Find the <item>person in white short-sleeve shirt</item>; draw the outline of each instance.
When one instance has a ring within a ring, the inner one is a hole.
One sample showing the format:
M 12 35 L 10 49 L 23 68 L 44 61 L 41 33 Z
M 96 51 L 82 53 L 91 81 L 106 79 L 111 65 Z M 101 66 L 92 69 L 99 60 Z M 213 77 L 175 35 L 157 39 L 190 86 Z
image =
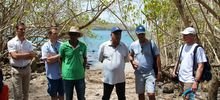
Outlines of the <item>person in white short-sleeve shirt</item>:
M 28 100 L 29 86 L 30 79 L 31 73 L 31 69 L 30 64 L 31 66 L 31 60 L 35 57 L 35 53 L 33 52 L 33 48 L 32 43 L 25 38 L 25 30 L 26 28 L 24 23 L 18 23 L 16 26 L 16 36 L 9 41 L 8 40 L 7 46 L 9 53 L 10 64 L 12 68 L 12 81 L 14 89 L 14 98 L 17 100 Z
M 197 45 L 198 45 L 196 42 L 197 38 L 196 34 L 196 30 L 192 27 L 188 27 L 184 29 L 185 30 L 181 32 L 184 40 L 185 44 L 180 47 L 181 50 L 182 46 L 183 46 L 182 52 L 180 57 L 180 65 L 179 71 L 177 71 L 178 69 L 176 65 L 172 74 L 174 78 L 175 77 L 176 77 L 178 73 L 178 78 L 182 86 L 182 90 L 185 91 L 191 88 L 195 93 L 198 87 L 199 83 L 202 73 L 204 65 L 204 62 L 208 62 L 207 61 L 204 49 L 202 47 L 198 47 L 198 48 L 195 55 L 194 53 L 194 50 Z M 196 58 L 195 58 L 198 65 L 197 64 L 198 68 L 197 71 L 195 73 L 195 77 L 193 74 L 193 64 L 194 54 Z M 188 95 L 183 98 L 187 100 L 189 99 L 189 95 Z
M 116 92 L 118 97 L 118 100 L 125 100 L 125 75 L 124 71 L 125 67 L 125 63 L 128 62 L 128 54 L 129 52 L 127 46 L 122 42 L 120 42 L 122 30 L 118 27 L 113 27 L 111 31 L 111 40 L 107 41 L 100 45 L 98 56 L 100 63 L 101 61 L 104 65 L 103 72 L 104 76 L 103 81 L 104 90 L 102 100 L 109 100 L 110 98 L 111 93 L 115 85 L 116 88 Z

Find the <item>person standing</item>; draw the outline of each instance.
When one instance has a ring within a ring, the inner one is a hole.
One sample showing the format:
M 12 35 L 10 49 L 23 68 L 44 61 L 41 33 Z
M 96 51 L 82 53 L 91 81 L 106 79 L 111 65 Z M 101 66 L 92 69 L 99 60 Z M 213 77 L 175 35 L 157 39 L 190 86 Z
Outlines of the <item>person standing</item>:
M 48 32 L 49 40 L 41 47 L 42 57 L 41 59 L 43 59 L 45 63 L 46 75 L 46 76 L 48 80 L 48 89 L 47 91 L 51 97 L 51 100 L 64 100 L 64 95 L 63 84 L 61 74 L 61 63 L 60 56 L 58 51 L 60 47 L 61 43 L 62 42 L 58 41 L 58 28 L 56 27 L 51 27 L 50 31 Z
M 24 23 L 18 23 L 16 26 L 16 36 L 9 41 L 8 40 L 7 47 L 9 52 L 9 56 L 10 64 L 12 67 L 12 80 L 14 92 L 14 99 L 17 100 L 28 100 L 29 85 L 30 81 L 31 69 L 31 63 L 36 54 L 33 52 L 33 48 L 32 43 L 25 38 L 25 31 L 26 27 Z
M 207 61 L 204 49 L 202 47 L 198 47 L 196 54 L 194 54 L 194 51 L 195 47 L 199 44 L 196 43 L 197 39 L 197 35 L 196 30 L 192 27 L 186 27 L 181 33 L 183 37 L 185 44 L 181 46 L 180 48 L 182 48 L 182 53 L 178 55 L 180 55 L 180 64 L 179 71 L 177 72 L 178 69 L 176 65 L 172 74 L 174 78 L 175 77 L 176 77 L 178 73 L 178 77 L 178 78 L 182 86 L 182 90 L 185 91 L 190 88 L 193 92 L 197 92 L 196 91 L 198 87 L 199 83 L 203 70 L 204 66 L 204 62 L 208 62 Z M 194 55 L 195 55 L 196 62 L 198 67 L 196 72 L 195 73 L 195 77 L 193 74 L 193 63 Z M 188 95 L 183 99 L 188 100 L 189 100 L 189 95 Z M 183 46 L 183 48 L 181 47 Z
M 152 40 L 148 40 L 145 36 L 145 28 L 141 25 L 137 27 L 135 31 L 138 38 L 138 40 L 137 40 L 130 45 L 130 61 L 135 71 L 135 78 L 136 92 L 138 95 L 139 100 L 145 100 L 145 86 L 147 91 L 147 92 L 149 99 L 150 100 L 155 100 L 155 95 L 156 77 L 157 77 L 157 80 L 160 80 L 161 76 L 161 67 L 160 56 L 159 51 L 156 45 Z M 153 69 L 154 56 L 155 58 L 156 56 L 156 62 L 155 60 L 157 66 L 156 66 L 158 71 L 157 76 L 155 74 L 156 74 Z M 151 51 L 152 50 L 154 51 Z
M 85 67 L 87 63 L 87 48 L 85 44 L 78 40 L 79 36 L 80 37 L 84 35 L 79 31 L 79 29 L 75 27 L 71 27 L 68 33 L 69 34 L 70 40 L 67 41 L 62 44 L 59 50 L 62 61 L 62 78 L 64 83 L 64 87 L 66 100 L 72 100 L 73 96 L 73 91 L 74 87 L 75 87 L 77 94 L 77 96 L 78 100 L 85 100 Z
M 105 42 L 101 44 L 99 49 L 98 56 L 99 61 L 103 63 L 104 65 L 103 72 L 104 70 L 104 75 L 103 86 L 104 88 L 103 93 L 102 100 L 109 100 L 110 98 L 110 96 L 115 85 L 116 88 L 116 92 L 118 97 L 118 100 L 126 100 L 125 93 L 125 75 L 124 71 L 125 67 L 125 63 L 129 61 L 128 56 L 129 51 L 126 45 L 122 42 L 120 42 L 121 38 L 121 34 L 122 30 L 118 27 L 113 27 L 111 31 L 111 40 Z

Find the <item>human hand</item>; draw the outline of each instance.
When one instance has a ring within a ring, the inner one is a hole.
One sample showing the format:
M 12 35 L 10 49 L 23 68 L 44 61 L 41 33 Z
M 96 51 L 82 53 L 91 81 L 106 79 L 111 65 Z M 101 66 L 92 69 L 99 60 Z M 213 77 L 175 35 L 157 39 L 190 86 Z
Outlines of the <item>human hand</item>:
M 135 71 L 138 67 L 138 62 L 136 61 L 132 61 L 131 63 L 133 67 L 133 68 Z
M 195 81 L 192 86 L 192 91 L 195 92 L 197 91 L 198 84 L 199 83 Z
M 177 75 L 175 71 L 172 72 L 172 77 L 177 77 Z

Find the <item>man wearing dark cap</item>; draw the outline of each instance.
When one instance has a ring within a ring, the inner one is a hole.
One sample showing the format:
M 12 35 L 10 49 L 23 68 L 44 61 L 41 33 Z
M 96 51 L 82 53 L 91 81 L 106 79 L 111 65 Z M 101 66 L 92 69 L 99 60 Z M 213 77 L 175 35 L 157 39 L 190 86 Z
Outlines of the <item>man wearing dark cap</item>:
M 152 40 L 148 40 L 145 36 L 145 28 L 141 25 L 137 27 L 135 31 L 138 38 L 138 40 L 137 40 L 131 44 L 130 49 L 130 57 L 129 55 L 130 61 L 135 71 L 135 75 L 136 93 L 138 94 L 139 100 L 145 100 L 145 88 L 147 91 L 147 95 L 148 93 L 149 100 L 155 100 L 155 92 L 156 82 L 155 84 L 156 78 L 159 80 L 160 80 L 161 74 L 161 67 L 159 51 L 156 45 Z M 156 68 L 158 73 L 156 73 L 155 74 L 154 67 L 158 67 Z M 155 62 L 157 66 L 155 66 L 154 66 L 154 62 Z M 157 76 L 155 75 L 157 74 Z M 155 58 L 157 59 L 154 59 Z
M 120 42 L 121 38 L 121 34 L 122 30 L 118 27 L 113 27 L 111 31 L 111 40 L 105 42 L 101 44 L 99 49 L 98 56 L 99 61 L 103 63 L 104 64 L 103 73 L 104 73 L 103 84 L 104 89 L 103 92 L 102 100 L 109 100 L 110 98 L 110 96 L 115 85 L 116 88 L 116 92 L 118 97 L 118 100 L 124 100 L 126 99 L 125 94 L 125 72 L 124 74 L 125 63 L 128 62 L 128 54 L 129 52 L 127 46 L 122 42 Z
M 85 66 L 87 62 L 87 48 L 85 44 L 78 40 L 79 37 L 83 36 L 83 35 L 79 30 L 77 27 L 71 27 L 69 32 L 68 33 L 70 38 L 71 39 L 61 44 L 61 46 L 59 50 L 60 56 L 62 60 L 62 77 L 64 84 L 64 88 L 66 100 L 72 100 L 73 98 L 73 90 L 75 87 L 75 89 L 77 93 L 77 99 L 80 100 L 85 100 Z

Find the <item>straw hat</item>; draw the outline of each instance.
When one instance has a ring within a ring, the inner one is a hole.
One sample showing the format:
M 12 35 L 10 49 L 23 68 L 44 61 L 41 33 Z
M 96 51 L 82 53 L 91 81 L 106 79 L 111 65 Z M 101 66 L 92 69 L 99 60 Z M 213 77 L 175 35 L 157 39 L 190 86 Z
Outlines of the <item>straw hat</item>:
M 69 31 L 69 34 L 74 34 L 79 33 L 81 38 L 83 35 L 82 31 L 81 33 L 78 27 L 72 26 Z

